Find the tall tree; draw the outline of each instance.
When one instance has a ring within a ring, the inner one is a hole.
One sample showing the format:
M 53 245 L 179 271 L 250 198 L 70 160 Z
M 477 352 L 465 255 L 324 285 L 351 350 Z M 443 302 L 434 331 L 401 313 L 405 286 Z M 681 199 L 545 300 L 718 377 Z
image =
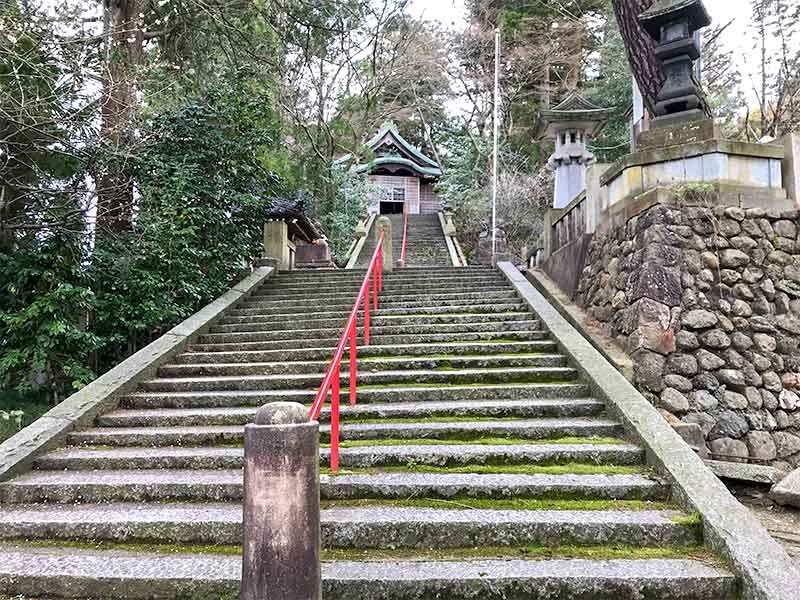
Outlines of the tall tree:
M 614 11 L 619 28 L 624 41 L 630 67 L 648 109 L 653 114 L 657 96 L 666 80 L 655 54 L 655 45 L 653 40 L 639 24 L 638 15 L 651 7 L 655 0 L 613 0 Z

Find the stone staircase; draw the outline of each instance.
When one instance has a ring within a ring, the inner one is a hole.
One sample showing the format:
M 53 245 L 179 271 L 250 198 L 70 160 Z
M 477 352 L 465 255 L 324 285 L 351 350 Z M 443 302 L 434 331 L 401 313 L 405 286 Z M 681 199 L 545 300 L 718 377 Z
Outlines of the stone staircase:
M 406 267 L 440 266 L 444 267 L 452 264 L 438 215 L 409 215 L 407 236 Z M 400 258 L 401 254 L 403 234 L 403 215 L 387 215 L 392 223 L 392 249 L 395 262 Z M 370 263 L 375 247 L 374 235 L 371 231 L 358 257 L 357 265 L 364 268 Z
M 325 600 L 414 600 L 420 599 L 734 600 L 740 584 L 702 544 L 699 518 L 682 512 L 669 500 L 669 487 L 645 465 L 643 450 L 629 439 L 559 351 L 542 324 L 497 270 L 476 268 L 408 268 L 386 275 L 380 308 L 373 316 L 372 345 L 359 349 L 358 405 L 342 407 L 342 468 L 338 474 L 327 472 L 328 410 L 321 416 L 323 591 Z M 279 274 L 233 310 L 199 342 L 122 400 L 120 408 L 99 416 L 93 426 L 70 433 L 66 446 L 39 457 L 31 471 L 0 485 L 0 594 L 69 598 L 175 598 L 214 599 L 238 597 L 241 557 L 243 427 L 263 403 L 290 399 L 310 406 L 363 276 L 361 271 Z

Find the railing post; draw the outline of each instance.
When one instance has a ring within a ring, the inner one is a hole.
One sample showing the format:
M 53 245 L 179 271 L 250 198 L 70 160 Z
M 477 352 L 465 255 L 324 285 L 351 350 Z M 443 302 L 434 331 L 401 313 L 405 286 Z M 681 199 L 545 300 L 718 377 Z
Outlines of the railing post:
M 370 314 L 370 286 L 368 281 L 366 288 L 366 293 L 364 299 L 364 346 L 369 345 Z
M 241 600 L 264 600 L 275 598 L 321 599 L 319 451 L 318 422 L 308 420 L 307 408 L 295 403 L 274 403 L 263 406 L 258 412 L 254 423 L 245 427 L 244 469 L 243 560 Z
M 350 376 L 349 380 L 350 400 L 351 407 L 356 405 L 356 389 L 357 367 L 357 323 L 354 321 L 350 336 L 350 352 L 349 356 L 350 364 Z
M 339 426 L 340 392 L 340 378 L 341 370 L 339 363 L 335 370 L 331 390 L 331 407 L 330 440 L 330 467 L 333 472 L 338 471 L 339 461 Z

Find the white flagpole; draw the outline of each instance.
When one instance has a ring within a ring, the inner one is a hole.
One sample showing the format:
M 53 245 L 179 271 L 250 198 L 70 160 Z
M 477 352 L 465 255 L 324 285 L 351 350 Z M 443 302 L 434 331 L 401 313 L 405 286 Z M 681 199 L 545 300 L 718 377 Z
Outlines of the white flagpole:
M 500 96 L 499 85 L 500 63 L 500 52 L 501 36 L 499 28 L 495 30 L 495 74 L 493 136 L 494 140 L 493 155 L 493 175 L 492 198 L 492 264 L 496 264 L 496 210 L 498 186 L 498 166 L 499 124 L 499 118 Z

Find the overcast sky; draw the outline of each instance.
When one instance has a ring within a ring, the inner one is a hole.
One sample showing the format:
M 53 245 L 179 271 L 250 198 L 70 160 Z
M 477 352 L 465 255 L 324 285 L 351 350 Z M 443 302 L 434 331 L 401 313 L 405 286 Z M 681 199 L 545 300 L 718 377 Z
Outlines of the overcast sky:
M 712 18 L 714 24 L 725 24 L 733 19 L 734 23 L 726 30 L 723 40 L 726 46 L 736 50 L 735 55 L 738 62 L 738 66 L 743 75 L 743 85 L 745 93 L 750 94 L 750 83 L 747 75 L 756 65 L 752 60 L 748 65 L 748 56 L 754 56 L 753 51 L 754 42 L 748 29 L 748 24 L 751 12 L 751 0 L 705 0 L 705 5 Z M 411 0 L 410 11 L 414 16 L 437 21 L 446 26 L 460 28 L 466 24 L 466 13 L 463 0 Z

